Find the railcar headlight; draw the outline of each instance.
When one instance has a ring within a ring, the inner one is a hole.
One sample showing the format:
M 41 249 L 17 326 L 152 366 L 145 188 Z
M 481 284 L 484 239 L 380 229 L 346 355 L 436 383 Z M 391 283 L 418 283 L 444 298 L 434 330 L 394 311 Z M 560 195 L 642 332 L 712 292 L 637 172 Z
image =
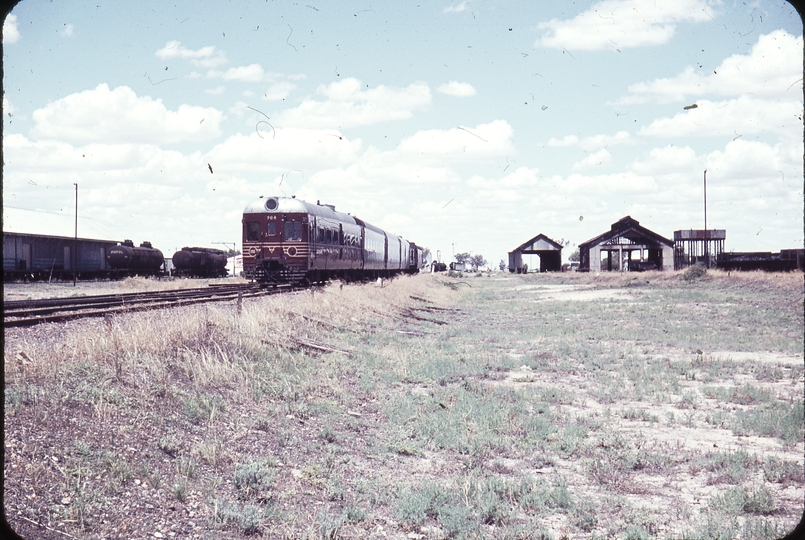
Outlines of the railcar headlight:
M 278 199 L 275 197 L 271 197 L 266 200 L 265 204 L 265 208 L 270 211 L 273 211 L 277 209 L 279 205 L 278 203 Z

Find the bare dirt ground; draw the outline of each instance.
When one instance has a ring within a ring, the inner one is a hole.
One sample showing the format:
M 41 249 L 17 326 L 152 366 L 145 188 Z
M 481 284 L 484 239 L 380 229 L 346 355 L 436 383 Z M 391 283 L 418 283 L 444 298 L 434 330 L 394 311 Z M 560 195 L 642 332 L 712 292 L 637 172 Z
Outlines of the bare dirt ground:
M 792 531 L 805 507 L 803 275 L 709 274 L 692 282 L 679 273 L 638 275 L 418 276 L 377 285 L 338 285 L 294 295 L 248 300 L 240 317 L 230 305 L 203 306 L 120 316 L 111 324 L 92 319 L 5 331 L 4 510 L 11 527 L 26 538 L 386 538 L 419 539 L 464 538 L 773 539 Z M 20 287 L 5 291 L 5 299 L 67 291 L 61 286 L 37 291 Z M 85 294 L 101 294 L 117 284 L 86 284 Z M 160 286 L 146 281 L 126 284 L 126 289 Z

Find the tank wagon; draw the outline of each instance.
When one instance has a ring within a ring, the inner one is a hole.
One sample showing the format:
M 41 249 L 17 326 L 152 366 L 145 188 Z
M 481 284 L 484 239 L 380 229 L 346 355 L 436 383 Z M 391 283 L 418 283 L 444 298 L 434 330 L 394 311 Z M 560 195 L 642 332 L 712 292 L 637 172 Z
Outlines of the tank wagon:
M 174 269 L 174 274 L 180 276 L 206 278 L 213 277 L 224 277 L 228 274 L 227 263 L 227 258 L 225 252 L 219 249 L 198 247 L 183 247 L 181 251 L 177 251 L 172 258 Z
M 164 275 L 165 264 L 164 257 L 161 251 L 153 247 L 150 242 L 142 242 L 139 247 L 135 247 L 133 242 L 127 239 L 108 250 L 106 257 L 107 262 L 111 269 L 111 277 L 119 277 L 123 275 Z
M 259 197 L 246 207 L 243 214 L 243 267 L 245 276 L 259 282 L 272 284 L 321 282 L 333 278 L 352 280 L 392 276 L 401 273 L 417 273 L 425 264 L 423 249 L 399 236 L 387 232 L 352 215 L 336 211 L 335 206 L 319 203 L 313 204 L 291 197 Z

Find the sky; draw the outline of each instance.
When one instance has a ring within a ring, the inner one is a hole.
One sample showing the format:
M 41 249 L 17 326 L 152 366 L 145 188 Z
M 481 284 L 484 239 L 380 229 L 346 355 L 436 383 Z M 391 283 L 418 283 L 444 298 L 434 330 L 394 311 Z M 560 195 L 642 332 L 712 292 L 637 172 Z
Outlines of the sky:
M 494 269 L 515 248 L 540 233 L 565 244 L 564 259 L 580 244 L 604 232 L 625 215 L 670 240 L 675 230 L 704 228 L 704 178 L 706 169 L 707 228 L 726 229 L 726 251 L 767 251 L 803 247 L 803 29 L 801 17 L 787 1 L 652 0 L 556 1 L 506 0 L 390 2 L 350 1 L 110 2 L 23 0 L 6 16 L 3 26 L 3 228 L 7 231 L 73 236 L 77 183 L 79 237 L 151 242 L 168 256 L 184 246 L 241 247 L 242 210 L 255 197 L 277 195 L 324 202 L 425 247 L 449 263 L 454 253 L 482 254 Z

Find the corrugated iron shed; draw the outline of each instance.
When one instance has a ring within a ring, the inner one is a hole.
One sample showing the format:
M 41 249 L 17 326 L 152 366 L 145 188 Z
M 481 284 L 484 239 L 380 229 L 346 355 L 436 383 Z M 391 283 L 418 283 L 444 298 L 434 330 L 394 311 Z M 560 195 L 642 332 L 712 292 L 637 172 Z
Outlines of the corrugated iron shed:
M 513 273 L 527 273 L 528 267 L 522 263 L 522 255 L 526 255 L 535 254 L 539 256 L 540 262 L 539 272 L 556 271 L 561 271 L 561 253 L 563 246 L 549 238 L 543 234 L 539 234 L 516 248 L 509 253 L 509 271 Z
M 640 225 L 638 221 L 627 216 L 612 224 L 610 231 L 601 234 L 579 245 L 580 257 L 579 271 L 603 271 L 646 270 L 650 269 L 663 270 L 674 270 L 674 242 Z M 607 257 L 602 259 L 602 253 Z

